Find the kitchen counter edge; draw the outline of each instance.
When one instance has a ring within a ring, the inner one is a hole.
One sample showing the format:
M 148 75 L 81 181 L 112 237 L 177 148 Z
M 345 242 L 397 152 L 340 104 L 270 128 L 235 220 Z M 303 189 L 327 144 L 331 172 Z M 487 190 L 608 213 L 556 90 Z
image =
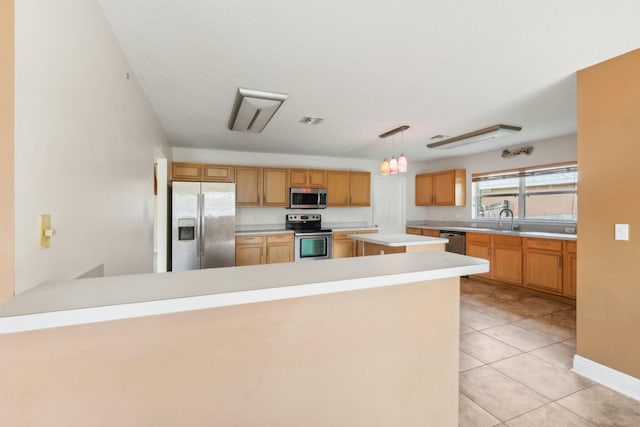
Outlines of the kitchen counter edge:
M 509 235 L 520 237 L 541 238 L 575 241 L 578 239 L 576 234 L 527 231 L 518 231 L 500 230 L 485 228 L 466 227 L 454 226 L 421 225 L 406 225 L 407 228 L 412 228 L 427 229 L 445 231 L 456 231 L 486 234 Z
M 316 261 L 222 268 L 159 274 L 142 274 L 44 283 L 0 305 L 0 334 L 12 333 L 113 320 L 237 305 L 398 285 L 487 272 L 490 266 L 486 260 L 444 252 L 436 251 L 347 258 Z

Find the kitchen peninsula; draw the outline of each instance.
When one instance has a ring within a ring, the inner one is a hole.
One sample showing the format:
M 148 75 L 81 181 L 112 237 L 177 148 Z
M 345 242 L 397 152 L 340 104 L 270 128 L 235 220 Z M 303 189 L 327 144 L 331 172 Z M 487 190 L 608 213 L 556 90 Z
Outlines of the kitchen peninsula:
M 448 239 L 415 235 L 402 233 L 379 233 L 375 234 L 351 234 L 346 237 L 359 241 L 362 247 L 359 252 L 366 256 L 369 255 L 378 255 L 396 253 L 423 252 L 424 251 L 444 251 Z
M 0 399 L 6 425 L 161 425 L 338 425 L 348 420 L 351 425 L 457 425 L 459 276 L 489 271 L 487 261 L 439 251 L 165 273 L 46 283 L 0 306 L 0 366 L 11 366 L 1 374 L 5 392 Z

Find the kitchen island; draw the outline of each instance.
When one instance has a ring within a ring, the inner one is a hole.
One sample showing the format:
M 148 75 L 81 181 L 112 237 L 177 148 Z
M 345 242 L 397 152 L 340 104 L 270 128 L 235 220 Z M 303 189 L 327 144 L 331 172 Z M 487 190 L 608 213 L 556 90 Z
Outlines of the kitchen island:
M 2 422 L 7 425 L 131 425 L 233 425 L 252 426 L 275 425 L 457 425 L 459 276 L 489 271 L 487 261 L 443 252 L 420 252 L 403 254 L 140 275 L 46 283 L 0 305 L 0 365 Z
M 346 236 L 359 242 L 362 248 L 358 252 L 365 256 L 372 255 L 379 255 L 395 253 L 401 253 L 431 251 L 444 251 L 448 239 L 423 236 L 401 233 L 380 233 L 376 234 L 353 234 Z

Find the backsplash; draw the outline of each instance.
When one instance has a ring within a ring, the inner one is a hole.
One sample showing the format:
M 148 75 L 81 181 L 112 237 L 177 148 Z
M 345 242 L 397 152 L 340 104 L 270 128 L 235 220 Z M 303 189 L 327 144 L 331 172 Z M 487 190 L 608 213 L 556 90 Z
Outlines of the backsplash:
M 530 221 L 524 222 L 519 222 L 516 220 L 514 224 L 518 225 L 518 231 L 531 232 L 545 232 L 556 233 L 577 234 L 577 223 L 568 221 L 560 223 L 556 223 L 534 222 Z M 448 226 L 453 227 L 487 228 L 494 229 L 499 229 L 499 225 L 498 221 L 458 221 L 436 220 L 413 220 L 407 222 L 407 226 L 437 226 L 443 228 Z M 502 229 L 507 229 L 510 225 L 510 220 L 503 220 Z M 573 228 L 573 232 L 566 231 Z
M 279 224 L 284 226 L 286 214 L 321 214 L 323 224 L 332 223 L 359 223 L 365 225 L 372 224 L 372 209 L 368 207 L 346 208 L 308 209 L 308 210 L 277 208 L 263 208 L 240 207 L 236 209 L 236 226 L 252 225 Z

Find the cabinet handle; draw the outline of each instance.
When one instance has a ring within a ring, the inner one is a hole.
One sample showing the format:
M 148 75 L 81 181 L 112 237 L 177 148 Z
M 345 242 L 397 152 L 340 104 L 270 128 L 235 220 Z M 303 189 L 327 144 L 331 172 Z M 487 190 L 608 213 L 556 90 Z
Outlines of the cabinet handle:
M 558 257 L 558 267 L 560 267 L 561 269 L 562 265 L 562 257 L 560 254 Z
M 490 249 L 491 248 L 487 247 L 487 255 L 489 258 L 490 254 Z

